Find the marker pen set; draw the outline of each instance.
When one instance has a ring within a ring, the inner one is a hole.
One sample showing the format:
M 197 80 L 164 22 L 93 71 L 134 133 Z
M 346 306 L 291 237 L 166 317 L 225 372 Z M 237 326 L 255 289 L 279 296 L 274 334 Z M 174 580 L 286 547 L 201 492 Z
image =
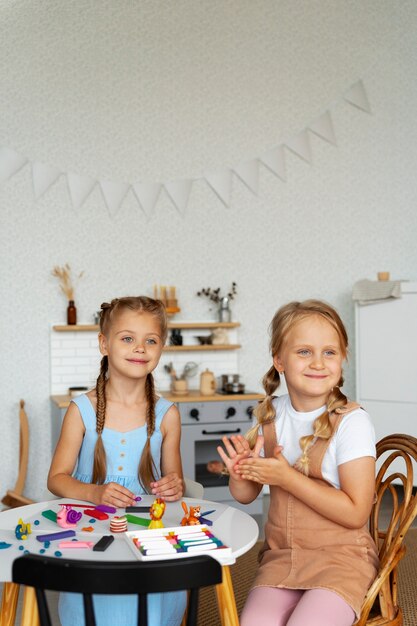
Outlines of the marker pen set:
M 204 525 L 197 525 L 195 526 L 167 528 L 127 533 L 129 541 L 133 542 L 140 554 L 142 558 L 150 558 L 158 556 L 163 557 L 173 556 L 183 554 L 199 554 L 214 550 L 227 551 L 231 549 L 224 545 L 221 540 L 214 536 L 212 532 Z

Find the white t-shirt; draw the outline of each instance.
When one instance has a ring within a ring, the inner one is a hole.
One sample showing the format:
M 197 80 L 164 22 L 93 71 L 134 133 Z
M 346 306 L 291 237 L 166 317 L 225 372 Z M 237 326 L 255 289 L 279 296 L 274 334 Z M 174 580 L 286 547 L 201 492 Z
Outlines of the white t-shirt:
M 359 408 L 344 416 L 324 455 L 322 466 L 322 477 L 337 488 L 341 488 L 338 473 L 338 466 L 349 461 L 366 456 L 376 457 L 375 438 L 375 432 L 371 419 L 367 412 Z M 275 423 L 277 442 L 284 447 L 282 453 L 290 464 L 294 464 L 301 454 L 301 449 L 299 443 L 300 437 L 313 434 L 313 423 L 316 417 L 325 411 L 325 406 L 310 412 L 298 412 L 292 406 L 288 394 L 273 399 L 273 405 L 276 411 Z

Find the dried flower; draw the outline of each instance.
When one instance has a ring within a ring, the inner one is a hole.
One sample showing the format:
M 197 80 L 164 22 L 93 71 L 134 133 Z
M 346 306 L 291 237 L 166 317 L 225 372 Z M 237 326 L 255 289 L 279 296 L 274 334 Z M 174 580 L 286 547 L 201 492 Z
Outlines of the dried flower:
M 83 270 L 76 278 L 74 283 L 72 276 L 72 271 L 68 263 L 63 266 L 55 266 L 52 271 L 52 275 L 58 278 L 60 283 L 60 288 L 68 300 L 74 300 L 74 293 L 75 283 L 83 276 L 84 272 Z
M 220 288 L 212 289 L 210 287 L 204 288 L 197 292 L 197 296 L 204 296 L 208 298 L 215 303 L 220 303 L 223 298 L 227 297 L 231 300 L 233 300 L 235 295 L 237 295 L 237 283 L 232 282 L 230 292 L 223 295 Z

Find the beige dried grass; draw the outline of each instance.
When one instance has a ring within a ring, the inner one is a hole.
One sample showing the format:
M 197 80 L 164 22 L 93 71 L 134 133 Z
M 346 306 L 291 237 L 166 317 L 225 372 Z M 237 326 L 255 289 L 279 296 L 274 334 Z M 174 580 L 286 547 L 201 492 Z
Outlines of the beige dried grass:
M 84 271 L 80 272 L 80 274 L 74 280 L 72 276 L 72 271 L 70 266 L 68 263 L 63 266 L 55 266 L 52 271 L 52 275 L 58 278 L 59 282 L 59 286 L 61 290 L 64 294 L 68 300 L 74 300 L 75 285 L 78 281 L 83 275 Z

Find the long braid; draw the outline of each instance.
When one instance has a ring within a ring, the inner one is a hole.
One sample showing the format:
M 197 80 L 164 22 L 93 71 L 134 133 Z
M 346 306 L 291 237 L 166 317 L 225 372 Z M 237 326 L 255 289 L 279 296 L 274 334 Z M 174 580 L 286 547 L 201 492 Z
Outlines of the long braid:
M 329 395 L 327 403 L 327 409 L 313 421 L 313 434 L 308 436 L 301 437 L 299 441 L 302 453 L 295 463 L 295 467 L 308 476 L 309 470 L 309 463 L 308 452 L 316 439 L 319 438 L 327 440 L 332 436 L 333 430 L 332 425 L 330 420 L 330 416 L 336 409 L 346 405 L 348 401 L 346 396 L 342 392 L 340 388 L 344 381 L 342 376 L 337 386 L 332 389 Z
M 103 356 L 101 360 L 100 371 L 96 384 L 96 399 L 97 403 L 96 412 L 96 425 L 97 439 L 94 451 L 93 471 L 92 482 L 96 484 L 101 484 L 104 482 L 106 474 L 106 455 L 102 439 L 102 432 L 105 424 L 106 402 L 106 395 L 105 390 L 107 381 L 108 361 L 108 356 Z
M 145 389 L 147 408 L 146 413 L 147 438 L 140 461 L 138 471 L 138 475 L 139 481 L 146 491 L 150 491 L 150 482 L 156 480 L 156 467 L 151 452 L 150 441 L 155 429 L 156 416 L 155 412 L 156 398 L 153 375 L 149 373 L 146 378 Z
M 262 382 L 266 395 L 265 399 L 256 407 L 253 413 L 257 420 L 257 423 L 247 432 L 245 436 L 248 441 L 251 448 L 253 448 L 255 444 L 259 429 L 259 427 L 273 420 L 275 416 L 275 410 L 272 403 L 273 399 L 273 394 L 280 385 L 280 377 L 279 373 L 273 365 L 264 376 Z

